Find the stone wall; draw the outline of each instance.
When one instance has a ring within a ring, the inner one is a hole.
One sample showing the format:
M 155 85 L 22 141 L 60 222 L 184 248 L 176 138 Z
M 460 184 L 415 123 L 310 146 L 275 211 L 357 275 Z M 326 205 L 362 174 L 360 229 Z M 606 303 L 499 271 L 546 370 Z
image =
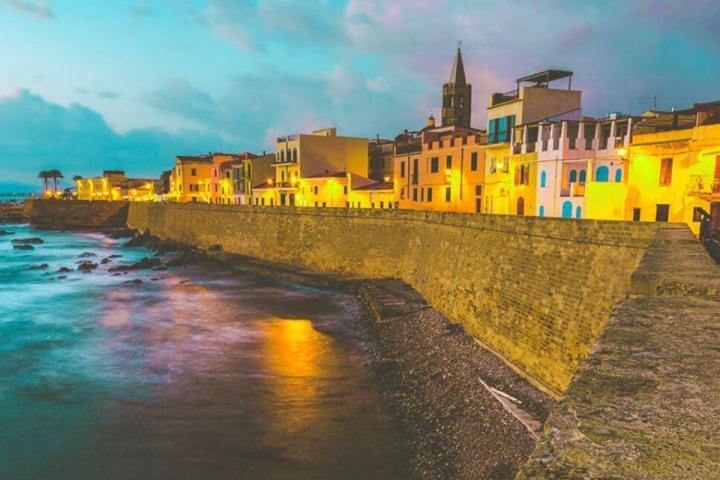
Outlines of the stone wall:
M 29 200 L 24 203 L 23 212 L 34 225 L 47 228 L 79 228 L 83 229 L 114 228 L 125 227 L 128 209 L 127 202 L 92 201 L 48 200 Z
M 529 378 L 558 396 L 566 389 L 581 360 L 587 356 L 616 302 L 628 292 L 631 276 L 656 231 L 656 225 L 625 222 L 582 221 L 544 218 L 387 210 L 305 209 L 203 205 L 131 203 L 127 225 L 165 239 L 205 248 L 219 243 L 225 251 L 321 272 L 369 278 L 398 277 L 415 288 L 435 308 L 455 322 Z
M 520 480 L 559 479 L 701 479 L 720 478 L 720 295 L 720 267 L 714 263 L 687 228 L 665 225 L 649 247 L 633 277 L 631 296 L 618 304 L 590 356 L 575 376 L 565 396 L 552 413 L 534 453 L 518 476 Z

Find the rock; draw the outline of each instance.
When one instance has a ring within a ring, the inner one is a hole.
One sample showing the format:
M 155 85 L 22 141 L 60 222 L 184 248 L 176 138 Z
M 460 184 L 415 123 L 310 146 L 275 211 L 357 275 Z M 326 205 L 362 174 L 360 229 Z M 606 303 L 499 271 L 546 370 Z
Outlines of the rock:
M 109 271 L 128 271 L 133 270 L 148 269 L 162 265 L 162 261 L 158 258 L 152 258 L 144 257 L 139 261 L 133 264 L 127 265 L 121 265 L 114 267 L 110 268 Z
M 123 274 L 119 273 L 113 273 L 112 276 L 120 276 Z
M 77 267 L 79 271 L 88 272 L 92 271 L 98 267 L 98 264 L 87 261 L 82 263 Z
M 41 263 L 43 264 L 36 264 L 32 265 L 27 269 L 30 270 L 39 270 L 46 269 L 50 266 L 46 263 Z
M 106 233 L 110 235 L 108 236 L 112 239 L 130 238 L 133 237 L 133 232 L 127 229 L 120 229 L 122 230 L 118 230 L 107 232 Z
M 167 270 L 168 267 L 165 265 L 161 265 L 157 267 L 152 270 L 158 271 L 162 271 Z
M 123 284 L 132 285 L 139 285 L 143 283 L 143 281 L 139 279 L 136 279 L 132 280 L 124 281 Z
M 190 264 L 199 262 L 205 259 L 204 255 L 200 252 L 195 250 L 188 250 L 177 257 L 167 262 L 166 264 L 168 267 L 175 266 L 182 266 Z
M 124 247 L 135 247 L 147 245 L 151 240 L 151 236 L 147 233 L 143 233 L 138 235 L 137 235 L 130 239 L 130 240 L 123 244 Z
M 13 245 L 13 248 L 19 250 L 34 250 L 34 248 L 32 245 L 28 244 L 17 244 Z
M 12 241 L 13 244 L 43 244 L 44 242 L 41 238 L 37 237 L 30 237 L 32 238 L 14 239 Z
M 63 266 L 64 267 L 60 267 L 57 272 L 60 273 L 64 273 L 71 272 L 71 269 Z
M 12 235 L 15 233 L 10 231 L 0 229 L 0 236 L 11 235 Z
M 218 253 L 222 251 L 222 246 L 219 244 L 213 244 L 208 248 L 208 252 L 213 253 Z
M 120 258 L 123 256 L 119 254 L 112 254 L 105 258 L 109 259 Z
M 91 252 L 85 252 L 79 255 L 78 254 L 78 258 L 86 258 L 98 256 L 95 253 Z
M 102 264 L 109 264 L 107 263 L 111 262 L 111 259 L 110 258 L 104 258 L 99 262 Z
M 57 279 L 59 280 L 63 279 L 67 279 L 67 276 L 63 275 L 62 276 L 58 276 Z

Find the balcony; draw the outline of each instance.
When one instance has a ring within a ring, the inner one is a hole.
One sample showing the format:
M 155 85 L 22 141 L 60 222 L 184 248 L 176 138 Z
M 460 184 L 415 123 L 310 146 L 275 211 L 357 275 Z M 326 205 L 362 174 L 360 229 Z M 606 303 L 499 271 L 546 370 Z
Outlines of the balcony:
M 715 179 L 710 175 L 690 175 L 688 183 L 688 195 L 693 196 L 709 195 L 711 194 L 720 192 L 720 179 Z

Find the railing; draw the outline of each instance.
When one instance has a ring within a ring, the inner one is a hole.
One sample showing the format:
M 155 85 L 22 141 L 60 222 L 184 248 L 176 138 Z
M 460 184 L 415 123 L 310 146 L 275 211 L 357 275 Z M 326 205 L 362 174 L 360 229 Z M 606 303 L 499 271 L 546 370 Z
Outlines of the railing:
M 585 192 L 585 188 L 586 184 L 584 183 L 577 183 L 575 182 L 565 187 L 561 187 L 560 194 L 561 197 L 580 197 L 584 196 Z
M 395 155 L 408 154 L 420 152 L 422 151 L 422 146 L 418 143 L 414 143 L 410 144 L 402 144 L 396 145 L 395 150 Z
M 688 185 L 688 195 L 698 195 L 709 194 L 720 191 L 720 180 L 713 181 L 712 177 L 709 175 L 690 175 Z

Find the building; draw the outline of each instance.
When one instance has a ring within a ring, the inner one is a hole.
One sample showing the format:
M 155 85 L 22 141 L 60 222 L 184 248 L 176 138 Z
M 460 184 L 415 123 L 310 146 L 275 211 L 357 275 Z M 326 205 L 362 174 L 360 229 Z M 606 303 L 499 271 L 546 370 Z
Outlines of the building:
M 694 105 L 691 109 L 669 112 L 647 112 L 638 124 L 627 152 L 629 167 L 626 187 L 625 220 L 687 223 L 696 236 L 700 234 L 704 219 L 710 231 L 705 233 L 716 236 L 720 235 L 720 101 Z
M 212 178 L 214 162 L 212 154 L 207 155 L 191 156 L 177 156 L 171 177 L 170 193 L 167 196 L 168 200 L 184 203 L 210 203 L 212 196 Z
M 348 199 L 350 208 L 379 209 L 390 209 L 395 207 L 395 198 L 393 182 L 375 182 L 362 185 L 353 185 L 350 190 Z
M 233 160 L 236 156 L 230 153 L 223 153 L 218 152 L 209 154 L 212 159 L 210 186 L 210 203 L 217 204 L 224 204 L 231 203 L 233 197 L 232 192 L 232 182 L 228 171 L 221 172 L 221 165 L 225 164 Z
M 274 177 L 255 185 L 252 196 L 254 205 L 307 206 L 314 206 L 317 200 L 319 206 L 345 206 L 347 193 L 341 194 L 346 197 L 341 202 L 334 188 L 323 188 L 324 195 L 310 193 L 309 188 L 316 187 L 321 191 L 319 182 L 345 178 L 348 173 L 367 178 L 369 170 L 368 153 L 368 140 L 364 138 L 337 136 L 335 127 L 316 131 L 309 134 L 296 134 L 278 138 L 276 142 L 276 150 L 274 162 Z
M 151 179 L 127 178 L 124 171 L 118 170 L 105 170 L 101 177 L 81 178 L 76 179 L 77 193 L 77 198 L 80 200 L 95 201 L 99 200 L 112 201 L 156 201 L 157 197 L 155 193 L 155 181 Z
M 395 145 L 393 140 L 381 139 L 378 134 L 375 139 L 371 139 L 368 144 L 369 172 L 369 178 L 381 182 L 387 182 L 391 181 L 393 174 L 394 158 L 394 149 Z
M 487 111 L 486 179 L 483 189 L 482 212 L 487 213 L 535 215 L 539 207 L 535 199 L 535 190 L 538 180 L 538 157 L 536 146 L 549 138 L 544 138 L 551 133 L 540 128 L 540 122 L 580 121 L 582 115 L 581 104 L 582 91 L 572 90 L 572 72 L 563 70 L 548 70 L 516 79 L 516 89 L 508 92 L 491 94 Z M 551 82 L 568 78 L 567 88 L 551 88 Z M 511 148 L 513 144 L 526 145 L 525 151 Z M 552 130 L 553 135 L 558 136 L 561 130 Z M 514 139 L 513 135 L 523 135 Z
M 252 194 L 253 186 L 272 178 L 274 174 L 273 164 L 276 156 L 264 152 L 260 157 L 247 152 L 233 156 L 233 159 L 220 165 L 220 174 L 222 178 L 221 192 L 224 204 L 248 205 L 252 204 Z

